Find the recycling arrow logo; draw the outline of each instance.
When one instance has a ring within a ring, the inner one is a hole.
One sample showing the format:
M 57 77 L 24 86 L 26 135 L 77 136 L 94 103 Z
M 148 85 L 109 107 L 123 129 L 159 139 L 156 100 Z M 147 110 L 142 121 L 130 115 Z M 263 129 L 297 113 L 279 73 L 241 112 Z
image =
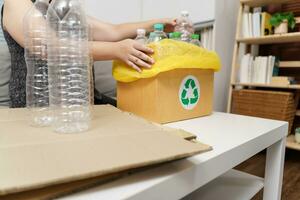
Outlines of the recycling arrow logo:
M 199 83 L 196 77 L 189 75 L 190 76 L 186 76 L 181 83 L 179 91 L 179 100 L 183 108 L 187 110 L 191 110 L 195 108 L 195 107 L 198 103 L 200 98 L 200 88 Z

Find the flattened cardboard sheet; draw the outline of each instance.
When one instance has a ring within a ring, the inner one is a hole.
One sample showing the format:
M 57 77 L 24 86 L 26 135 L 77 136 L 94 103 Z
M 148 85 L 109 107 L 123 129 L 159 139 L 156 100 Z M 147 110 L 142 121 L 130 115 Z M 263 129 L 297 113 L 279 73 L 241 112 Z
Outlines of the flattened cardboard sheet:
M 77 134 L 59 134 L 52 132 L 50 128 L 38 128 L 30 127 L 25 119 L 21 119 L 26 115 L 24 109 L 11 110 L 12 120 L 5 120 L 4 114 L 6 110 L 0 110 L 0 156 L 1 160 L 0 171 L 0 195 L 42 188 L 52 185 L 59 184 L 101 176 L 120 172 L 131 169 L 160 163 L 186 157 L 210 150 L 209 146 L 188 141 L 174 134 L 171 129 L 167 129 L 158 125 L 146 121 L 131 114 L 122 112 L 111 106 L 95 106 L 93 109 L 93 118 L 91 128 L 88 132 Z

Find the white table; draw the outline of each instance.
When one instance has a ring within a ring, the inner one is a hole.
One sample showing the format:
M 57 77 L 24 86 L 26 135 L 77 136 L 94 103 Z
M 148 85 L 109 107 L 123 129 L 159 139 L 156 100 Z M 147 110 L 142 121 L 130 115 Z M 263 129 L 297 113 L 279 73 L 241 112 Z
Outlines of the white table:
M 210 116 L 168 124 L 167 126 L 183 129 L 197 135 L 199 140 L 213 146 L 213 151 L 202 154 L 161 166 L 120 179 L 76 194 L 63 198 L 65 199 L 86 200 L 101 199 L 110 200 L 119 199 L 154 200 L 158 199 L 163 200 L 179 199 L 185 197 L 185 199 L 223 199 L 238 200 L 249 199 L 264 187 L 264 200 L 279 200 L 281 197 L 281 192 L 285 150 L 285 142 L 288 129 L 288 123 L 284 122 L 250 117 L 221 113 L 215 113 Z M 265 179 L 231 169 L 264 149 L 267 149 L 267 154 Z

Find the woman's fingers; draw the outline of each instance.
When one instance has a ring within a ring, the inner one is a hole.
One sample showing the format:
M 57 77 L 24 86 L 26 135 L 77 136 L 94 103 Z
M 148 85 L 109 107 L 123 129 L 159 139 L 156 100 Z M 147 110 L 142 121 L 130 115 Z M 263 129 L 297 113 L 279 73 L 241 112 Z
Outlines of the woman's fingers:
M 153 49 L 150 48 L 144 45 L 137 42 L 134 44 L 134 48 L 147 54 L 153 54 L 154 53 Z
M 131 55 L 129 58 L 129 62 L 130 61 L 136 65 L 142 67 L 147 68 L 151 68 L 151 65 L 150 65 L 144 61 L 137 57 Z
M 134 50 L 133 55 L 138 58 L 152 65 L 153 64 L 155 63 L 154 59 L 142 52 L 138 50 Z
M 130 61 L 127 61 L 127 65 L 128 65 L 140 73 L 142 72 L 142 71 L 137 65 Z

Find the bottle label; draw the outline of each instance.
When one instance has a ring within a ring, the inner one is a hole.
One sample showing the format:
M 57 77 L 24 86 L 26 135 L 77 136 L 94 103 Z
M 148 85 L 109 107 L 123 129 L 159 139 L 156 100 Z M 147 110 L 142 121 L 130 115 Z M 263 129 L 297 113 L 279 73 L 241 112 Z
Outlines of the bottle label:
M 199 101 L 200 97 L 200 86 L 199 82 L 195 76 L 189 75 L 182 80 L 179 89 L 178 97 L 179 95 L 179 100 L 183 108 L 187 110 L 192 110 L 195 108 Z

